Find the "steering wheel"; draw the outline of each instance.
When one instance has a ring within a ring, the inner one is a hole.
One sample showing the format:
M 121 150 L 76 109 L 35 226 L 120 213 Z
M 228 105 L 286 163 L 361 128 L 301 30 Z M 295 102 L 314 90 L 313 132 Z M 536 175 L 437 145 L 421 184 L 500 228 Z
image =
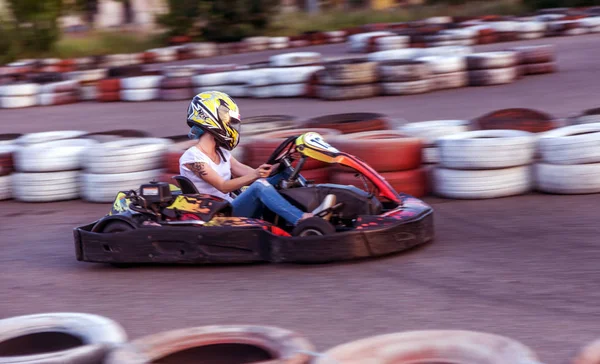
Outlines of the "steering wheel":
M 297 136 L 290 136 L 279 145 L 271 155 L 266 163 L 272 165 L 280 163 L 279 169 L 272 174 L 281 172 L 283 169 L 291 167 L 291 163 L 290 157 L 293 152 L 296 139 L 299 137 Z M 298 181 L 302 186 L 306 186 L 307 183 L 304 177 L 299 174 L 303 164 L 299 164 L 288 180 L 291 181 Z

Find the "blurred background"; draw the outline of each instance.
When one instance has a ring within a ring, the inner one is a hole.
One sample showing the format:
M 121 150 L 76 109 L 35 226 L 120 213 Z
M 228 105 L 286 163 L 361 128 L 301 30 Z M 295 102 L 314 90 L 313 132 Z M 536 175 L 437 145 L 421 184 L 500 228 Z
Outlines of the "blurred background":
M 235 42 L 247 37 L 260 35 L 283 36 L 297 35 L 306 32 L 335 30 L 372 23 L 411 21 L 438 15 L 452 16 L 505 15 L 523 14 L 540 8 L 591 6 L 600 4 L 594 0 L 505 0 L 483 1 L 459 0 L 231 0 L 227 1 L 189 0 L 0 0 L 0 62 L 7 62 L 24 57 L 55 57 L 64 58 L 127 52 L 139 52 L 156 46 L 167 45 L 173 36 L 184 36 L 195 41 Z

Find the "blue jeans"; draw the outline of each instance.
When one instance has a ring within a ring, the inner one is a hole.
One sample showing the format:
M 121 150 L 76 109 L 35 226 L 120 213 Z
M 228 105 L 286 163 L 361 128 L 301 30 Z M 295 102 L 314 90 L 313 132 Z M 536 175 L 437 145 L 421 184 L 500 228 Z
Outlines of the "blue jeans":
M 265 206 L 291 224 L 296 225 L 298 221 L 302 216 L 304 212 L 292 205 L 279 194 L 274 186 L 286 176 L 285 173 L 279 173 L 267 179 L 261 179 L 254 182 L 244 191 L 232 201 L 233 212 L 234 216 L 260 218 Z

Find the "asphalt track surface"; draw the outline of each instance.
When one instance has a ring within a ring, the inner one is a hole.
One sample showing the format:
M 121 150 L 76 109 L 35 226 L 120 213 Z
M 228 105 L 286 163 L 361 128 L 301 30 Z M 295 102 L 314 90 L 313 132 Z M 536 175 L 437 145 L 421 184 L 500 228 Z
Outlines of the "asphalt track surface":
M 520 340 L 538 352 L 545 363 L 567 363 L 585 343 L 600 337 L 599 278 L 598 195 L 560 196 L 533 193 L 525 196 L 477 201 L 456 201 L 431 197 L 424 199 L 435 207 L 436 238 L 433 243 L 400 255 L 351 263 L 319 265 L 263 265 L 198 267 L 149 267 L 121 269 L 75 261 L 71 228 L 93 221 L 107 212 L 109 205 L 76 201 L 42 204 L 0 202 L 0 317 L 55 311 L 89 312 L 108 316 L 122 323 L 132 338 L 169 329 L 212 324 L 249 324 L 281 326 L 301 332 L 321 350 L 351 340 L 389 332 L 426 329 L 469 329 L 501 334 Z M 466 88 L 414 96 L 386 97 L 343 102 L 333 102 L 305 99 L 265 100 L 239 99 L 243 116 L 286 113 L 305 118 L 330 113 L 360 111 L 383 112 L 401 121 L 459 118 L 469 119 L 495 109 L 507 107 L 532 107 L 563 117 L 597 105 L 600 92 L 600 35 L 522 42 L 526 44 L 557 44 L 560 73 L 525 78 L 511 85 L 481 88 Z M 78 128 L 95 131 L 123 128 L 142 128 L 160 136 L 186 133 L 183 119 L 187 102 L 110 103 L 86 103 L 63 106 L 0 111 L 1 132 L 29 132 Z M 202 62 L 253 62 L 265 60 L 273 51 L 216 58 Z M 311 47 L 328 56 L 345 54 L 343 45 Z M 503 49 L 520 43 L 507 43 L 480 47 L 476 49 Z

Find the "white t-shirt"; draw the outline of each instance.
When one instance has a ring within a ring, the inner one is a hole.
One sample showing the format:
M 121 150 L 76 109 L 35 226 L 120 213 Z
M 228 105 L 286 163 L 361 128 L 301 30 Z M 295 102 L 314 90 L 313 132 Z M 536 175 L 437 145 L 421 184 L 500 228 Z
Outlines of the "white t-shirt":
M 192 181 L 200 193 L 208 194 L 222 198 L 231 202 L 233 200 L 231 196 L 220 191 L 210 184 L 194 174 L 191 170 L 186 167 L 185 164 L 199 162 L 204 162 L 217 172 L 224 180 L 231 180 L 231 153 L 228 151 L 221 148 L 221 151 L 227 161 L 220 157 L 220 163 L 216 164 L 205 154 L 195 146 L 193 146 L 186 151 L 180 158 L 179 162 L 180 170 L 180 175 L 186 177 Z

